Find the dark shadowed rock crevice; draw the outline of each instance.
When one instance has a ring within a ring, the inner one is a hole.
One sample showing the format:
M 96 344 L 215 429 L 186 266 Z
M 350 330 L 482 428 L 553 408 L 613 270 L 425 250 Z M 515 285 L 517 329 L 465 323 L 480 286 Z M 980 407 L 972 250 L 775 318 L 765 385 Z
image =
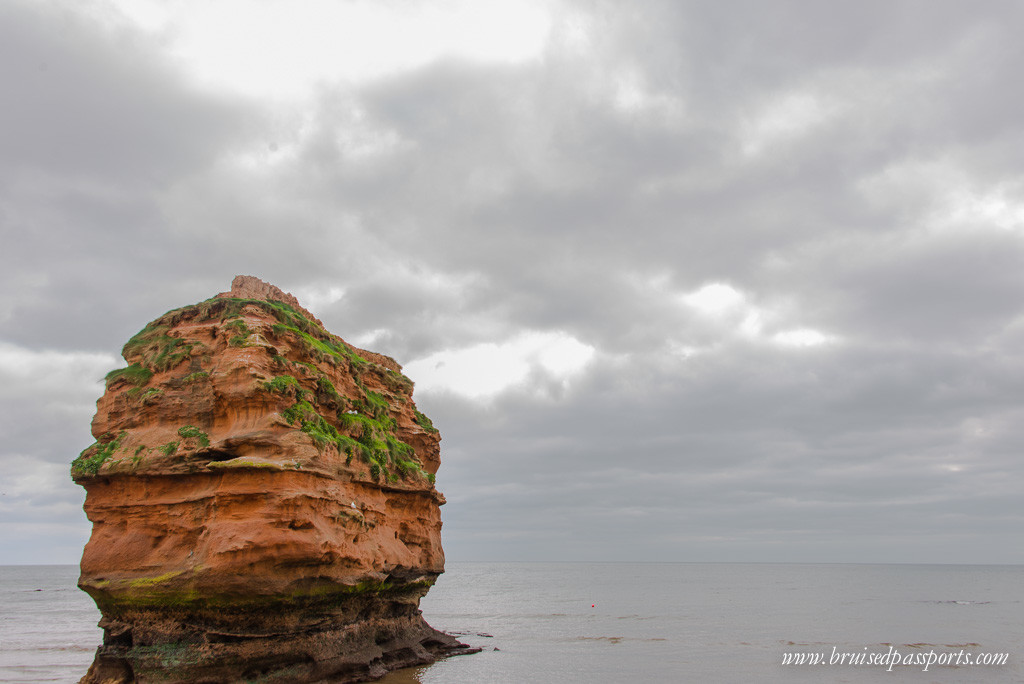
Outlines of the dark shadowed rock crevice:
M 378 678 L 390 669 L 429 662 L 440 656 L 468 650 L 454 638 L 430 628 L 419 613 L 418 602 L 444 570 L 440 513 L 444 499 L 433 484 L 440 461 L 439 434 L 412 401 L 413 385 L 392 358 L 355 348 L 333 335 L 292 296 L 253 277 L 237 276 L 228 293 L 163 314 L 130 340 L 122 351 L 128 366 L 110 373 L 91 428 L 96 441 L 72 463 L 72 477 L 87 490 L 85 510 L 94 527 L 82 558 L 79 586 L 94 598 L 103 615 L 104 642 L 83 682 L 354 682 Z

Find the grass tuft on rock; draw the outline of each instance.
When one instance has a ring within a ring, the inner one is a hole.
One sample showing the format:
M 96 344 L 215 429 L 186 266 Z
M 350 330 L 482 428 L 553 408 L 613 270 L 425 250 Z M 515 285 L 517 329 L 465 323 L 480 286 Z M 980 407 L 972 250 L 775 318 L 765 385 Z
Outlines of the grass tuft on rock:
M 137 387 L 141 387 L 147 384 L 154 374 L 152 370 L 144 367 L 137 363 L 134 363 L 125 368 L 112 371 L 105 376 L 105 380 L 108 387 L 118 381 L 124 381 Z
M 185 439 L 196 439 L 200 447 L 208 447 L 210 443 L 207 433 L 195 426 L 187 425 L 178 429 L 178 435 Z
M 96 475 L 103 463 L 107 461 L 121 446 L 127 433 L 123 430 L 116 438 L 108 434 L 103 436 L 95 443 L 86 449 L 72 462 L 71 469 L 72 478 L 85 475 Z

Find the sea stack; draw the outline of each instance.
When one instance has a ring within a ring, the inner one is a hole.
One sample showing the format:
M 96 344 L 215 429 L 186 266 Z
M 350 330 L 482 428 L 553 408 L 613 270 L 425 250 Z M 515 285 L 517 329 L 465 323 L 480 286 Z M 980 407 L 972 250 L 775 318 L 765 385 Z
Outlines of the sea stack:
M 128 341 L 122 352 L 128 366 L 110 373 L 91 428 L 96 441 L 74 461 L 70 474 L 86 491 L 85 511 L 94 528 L 82 556 L 79 586 L 92 596 L 102 613 L 103 642 L 83 682 L 351 682 L 372 680 L 395 668 L 429 662 L 441 655 L 467 651 L 462 644 L 426 624 L 417 604 L 444 569 L 439 508 L 445 501 L 433 484 L 440 461 L 439 433 L 412 401 L 413 384 L 392 358 L 355 348 L 329 332 L 294 297 L 254 277 L 237 276 L 229 293 L 165 313 Z

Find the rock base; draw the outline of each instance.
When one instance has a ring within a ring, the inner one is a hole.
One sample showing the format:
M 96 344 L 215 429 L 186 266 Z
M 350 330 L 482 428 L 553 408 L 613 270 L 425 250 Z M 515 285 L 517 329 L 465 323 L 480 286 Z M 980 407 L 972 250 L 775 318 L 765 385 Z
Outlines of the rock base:
M 376 616 L 354 624 L 334 625 L 328 619 L 312 620 L 305 629 L 278 634 L 267 631 L 256 633 L 226 632 L 221 629 L 206 629 L 198 625 L 184 625 L 180 620 L 146 611 L 116 619 L 103 619 L 104 643 L 97 651 L 94 662 L 79 684 L 117 684 L 159 682 L 163 684 L 207 684 L 237 682 L 288 684 L 319 682 L 338 684 L 373 681 L 396 669 L 431 663 L 445 656 L 479 652 L 449 635 L 431 628 L 419 614 L 388 617 Z

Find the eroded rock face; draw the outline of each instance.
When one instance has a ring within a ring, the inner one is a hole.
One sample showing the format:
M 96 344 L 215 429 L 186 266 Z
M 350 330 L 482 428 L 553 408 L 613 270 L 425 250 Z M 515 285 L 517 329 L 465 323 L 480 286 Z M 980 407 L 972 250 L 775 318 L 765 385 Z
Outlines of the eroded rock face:
M 79 586 L 93 597 L 103 614 L 104 642 L 83 682 L 365 681 L 393 668 L 427 662 L 462 645 L 428 626 L 419 613 L 418 602 L 444 569 L 439 508 L 445 501 L 433 484 L 439 461 L 439 434 L 412 401 L 412 383 L 391 358 L 354 348 L 329 332 L 291 296 L 255 278 L 238 276 L 229 293 L 164 314 L 128 342 L 122 351 L 129 367 L 110 373 L 91 428 L 97 441 L 72 464 L 72 477 L 88 491 L 84 509 L 94 528 L 82 558 Z

